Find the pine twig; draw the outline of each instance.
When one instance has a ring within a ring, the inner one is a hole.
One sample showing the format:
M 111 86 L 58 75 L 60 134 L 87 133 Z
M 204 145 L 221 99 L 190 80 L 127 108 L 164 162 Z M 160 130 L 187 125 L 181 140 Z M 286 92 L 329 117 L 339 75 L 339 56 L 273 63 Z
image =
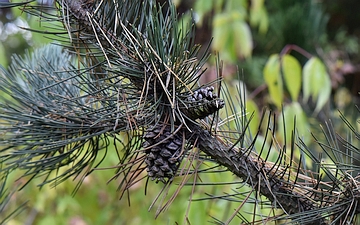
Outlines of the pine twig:
M 0 89 L 9 96 L 2 97 L 0 120 L 5 132 L 1 140 L 0 163 L 7 163 L 7 167 L 1 171 L 9 172 L 15 169 L 25 169 L 24 176 L 32 176 L 47 175 L 65 165 L 74 165 L 69 170 L 50 181 L 46 176 L 44 183 L 57 183 L 74 175 L 84 177 L 100 164 L 93 165 L 101 150 L 106 156 L 111 138 L 116 144 L 116 151 L 123 151 L 115 178 L 124 175 L 120 185 L 126 190 L 141 179 L 139 174 L 146 169 L 150 179 L 170 185 L 182 161 L 191 149 L 197 148 L 248 184 L 258 199 L 258 193 L 268 198 L 274 208 L 281 208 L 285 214 L 271 218 L 277 220 L 283 219 L 306 224 L 346 223 L 354 221 L 355 215 L 360 213 L 359 198 L 359 177 L 351 175 L 347 170 L 339 168 L 341 164 L 335 164 L 335 173 L 325 165 L 299 140 L 298 145 L 317 166 L 325 171 L 331 181 L 324 181 L 319 173 L 302 168 L 301 159 L 296 163 L 291 153 L 290 162 L 286 163 L 286 149 L 278 149 L 279 155 L 275 163 L 261 157 L 253 149 L 256 136 L 249 145 L 244 142 L 245 131 L 239 128 L 247 121 L 238 119 L 239 112 L 233 111 L 228 120 L 220 121 L 217 112 L 224 107 L 224 100 L 214 94 L 212 87 L 197 87 L 197 83 L 203 72 L 202 68 L 209 54 L 198 58 L 199 47 L 193 44 L 194 28 L 180 30 L 174 6 L 169 1 L 170 9 L 164 14 L 162 8 L 150 0 L 138 2 L 115 1 L 57 0 L 58 14 L 44 16 L 39 9 L 30 5 L 23 6 L 40 17 L 62 22 L 69 36 L 62 37 L 65 42 L 69 40 L 79 56 L 79 68 L 75 68 L 71 60 L 63 60 L 68 54 L 54 48 L 44 48 L 40 55 L 46 55 L 40 60 L 30 58 L 17 58 L 9 70 L 2 69 L 0 79 L 4 85 Z M 216 129 L 216 134 L 211 134 L 213 121 L 216 127 L 232 120 L 240 124 L 235 132 L 241 136 L 235 140 L 223 131 Z M 129 138 L 128 144 L 118 138 L 118 132 L 126 132 Z M 237 102 L 228 95 L 227 103 L 234 106 Z M 320 146 L 335 151 L 339 148 L 329 145 Z M 246 114 L 245 106 L 241 102 L 242 114 Z M 292 145 L 292 152 L 295 145 L 295 136 Z M 57 34 L 64 34 L 63 30 Z M 358 135 L 350 125 L 352 131 Z

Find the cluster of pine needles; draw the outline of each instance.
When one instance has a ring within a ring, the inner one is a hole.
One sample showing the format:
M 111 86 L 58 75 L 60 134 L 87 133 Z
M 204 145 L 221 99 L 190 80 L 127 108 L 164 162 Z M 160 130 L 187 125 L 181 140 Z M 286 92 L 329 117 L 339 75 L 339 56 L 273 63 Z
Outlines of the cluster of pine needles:
M 236 191 L 219 196 L 209 195 L 206 199 L 238 202 L 239 206 L 227 221 L 213 220 L 218 224 L 228 224 L 237 216 L 243 223 L 264 224 L 269 222 L 303 224 L 354 224 L 360 209 L 360 200 L 358 168 L 353 164 L 360 149 L 334 133 L 331 123 L 324 131 L 326 143 L 318 143 L 333 163 L 324 165 L 321 155 L 316 156 L 293 131 L 290 145 L 281 146 L 276 140 L 274 123 L 276 116 L 269 112 L 264 111 L 257 135 L 251 135 L 249 128 L 252 113 L 246 111 L 243 87 L 238 87 L 238 96 L 234 98 L 222 81 L 221 63 L 217 61 L 218 79 L 210 84 L 199 86 L 199 80 L 205 71 L 204 66 L 209 56 L 207 48 L 201 56 L 199 46 L 194 43 L 195 27 L 193 23 L 185 24 L 179 20 L 172 0 L 161 6 L 155 1 L 56 0 L 53 7 L 40 6 L 31 2 L 1 4 L 0 7 L 17 7 L 37 18 L 43 23 L 51 25 L 47 31 L 28 30 L 44 33 L 55 42 L 22 57 L 14 56 L 8 69 L 0 68 L 0 127 L 1 211 L 9 200 L 11 193 L 5 187 L 8 174 L 14 171 L 22 171 L 22 175 L 27 181 L 20 189 L 37 177 L 41 177 L 43 181 L 39 186 L 48 185 L 55 186 L 67 179 L 79 178 L 78 190 L 84 178 L 99 167 L 109 151 L 116 151 L 119 160 L 113 180 L 120 180 L 119 189 L 124 196 L 133 185 L 143 180 L 165 185 L 154 202 L 160 201 L 157 215 L 167 208 L 184 185 L 202 186 L 201 174 L 229 171 L 238 178 L 227 184 L 237 186 L 247 185 L 252 188 L 247 193 Z M 264 143 L 259 149 L 254 146 L 260 133 L 260 126 L 266 126 L 265 139 L 270 140 L 270 147 Z M 167 195 L 176 177 L 182 177 L 176 192 L 167 199 L 160 196 Z M 246 204 L 254 204 L 253 221 L 240 209 Z M 342 118 L 358 140 L 360 135 L 346 119 Z M 278 156 L 275 160 L 270 160 L 269 154 L 274 151 Z M 308 169 L 304 160 L 310 160 L 314 166 Z M 295 149 L 300 149 L 298 156 Z

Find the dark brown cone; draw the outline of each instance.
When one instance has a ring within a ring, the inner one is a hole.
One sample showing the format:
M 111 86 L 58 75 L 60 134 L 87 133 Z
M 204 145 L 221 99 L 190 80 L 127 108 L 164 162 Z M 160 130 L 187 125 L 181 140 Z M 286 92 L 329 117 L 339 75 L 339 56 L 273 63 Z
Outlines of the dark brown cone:
M 145 149 L 146 157 L 145 161 L 147 168 L 148 176 L 153 180 L 160 181 L 166 183 L 168 179 L 172 179 L 174 177 L 183 157 L 181 154 L 182 148 L 182 137 L 177 134 L 172 134 L 169 126 L 162 125 L 158 125 L 147 130 L 145 136 L 144 135 L 145 141 L 143 145 Z M 157 144 L 162 141 L 163 143 Z
M 183 110 L 184 112 L 189 118 L 194 119 L 202 119 L 214 113 L 220 109 L 224 106 L 224 102 L 221 98 L 220 100 L 215 93 L 213 93 L 214 89 L 215 88 L 211 86 L 209 87 L 203 87 L 193 92 L 195 93 L 187 98 L 188 105 L 186 110 Z

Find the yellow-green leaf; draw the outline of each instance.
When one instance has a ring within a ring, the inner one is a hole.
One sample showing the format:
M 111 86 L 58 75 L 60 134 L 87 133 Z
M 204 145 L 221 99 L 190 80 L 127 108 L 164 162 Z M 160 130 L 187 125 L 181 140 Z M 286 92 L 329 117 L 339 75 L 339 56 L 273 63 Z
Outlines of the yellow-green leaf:
M 291 97 L 293 101 L 297 101 L 300 92 L 301 86 L 301 75 L 302 77 L 301 70 L 301 66 L 297 59 L 294 57 L 290 55 L 287 54 L 282 57 L 282 62 L 281 67 L 282 65 L 282 71 L 286 87 L 289 92 Z
M 292 102 L 292 103 L 285 106 L 284 105 L 283 114 L 279 119 L 278 127 L 279 129 L 278 134 L 279 140 L 283 141 L 284 143 L 284 138 L 286 135 L 286 140 L 287 146 L 290 146 L 291 140 L 291 135 L 295 127 L 297 133 L 302 139 L 305 143 L 308 143 L 310 139 L 308 134 L 310 129 L 307 117 L 303 110 L 301 106 L 298 102 Z M 294 124 L 294 119 L 296 119 L 296 124 Z M 285 129 L 284 131 L 284 127 L 285 125 Z
M 213 7 L 213 1 L 205 0 L 199 0 L 195 1 L 194 9 L 198 17 L 198 19 L 197 23 L 201 25 L 205 14 L 210 11 Z
M 248 5 L 248 1 L 246 0 L 227 0 L 226 3 L 225 7 L 225 11 L 229 12 L 232 11 L 237 11 L 246 16 L 247 12 Z M 245 20 L 245 17 L 244 18 Z
M 249 124 L 249 127 L 252 135 L 255 135 L 257 132 L 259 128 L 259 123 L 260 119 L 259 114 L 259 110 L 256 104 L 253 100 L 248 99 L 247 101 L 246 99 L 246 110 L 248 114 L 246 115 L 249 119 L 252 114 L 253 114 L 253 116 Z
M 315 111 L 315 113 L 318 113 L 323 107 L 326 104 L 330 97 L 331 93 L 331 81 L 328 74 L 326 73 L 322 76 L 321 76 L 319 80 L 320 80 L 319 83 L 321 83 L 323 88 L 320 88 L 318 95 Z
M 265 0 L 251 0 L 251 8 L 258 9 L 263 7 L 264 5 Z
M 240 20 L 233 22 L 233 33 L 236 47 L 236 51 L 239 56 L 244 57 L 246 58 L 251 56 L 253 47 L 252 36 L 250 28 L 246 22 L 241 20 Z
M 219 14 L 214 17 L 213 28 L 213 38 L 212 47 L 215 51 L 219 51 L 223 50 L 229 40 L 229 38 L 231 30 L 228 25 L 229 21 L 229 16 L 225 14 Z
M 255 27 L 258 26 L 259 30 L 259 32 L 263 34 L 267 32 L 269 24 L 268 14 L 264 5 L 264 0 L 252 0 L 251 4 L 250 13 L 250 22 L 251 26 Z
M 265 8 L 266 7 L 262 7 L 260 11 L 261 17 L 259 23 L 259 31 L 261 34 L 265 34 L 268 30 L 269 26 L 269 17 L 267 12 Z
M 318 57 L 311 57 L 305 65 L 303 71 L 303 87 L 304 101 L 307 101 L 310 96 L 313 100 L 317 102 L 315 111 L 318 112 L 325 105 L 328 100 L 330 96 L 331 90 L 331 81 L 328 74 L 325 66 Z
M 280 63 L 279 56 L 278 54 L 274 54 L 269 57 L 269 58 L 264 68 L 263 75 L 264 73 L 264 79 L 267 85 L 269 90 L 270 96 L 274 104 L 279 108 L 281 108 L 282 101 L 283 97 L 283 88 L 280 70 Z

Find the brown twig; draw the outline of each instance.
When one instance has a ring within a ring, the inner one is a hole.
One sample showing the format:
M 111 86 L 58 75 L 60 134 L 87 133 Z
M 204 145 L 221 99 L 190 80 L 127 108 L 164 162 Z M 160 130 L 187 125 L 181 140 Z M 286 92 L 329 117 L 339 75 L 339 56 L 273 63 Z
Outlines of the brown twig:
M 213 136 L 207 131 L 198 126 L 191 127 L 194 136 L 198 137 L 198 147 L 205 153 L 213 158 L 216 162 L 225 167 L 234 174 L 248 183 L 252 187 L 259 187 L 260 193 L 266 197 L 275 205 L 280 206 L 286 214 L 293 214 L 318 209 L 320 206 L 312 199 L 308 195 L 314 191 L 312 187 L 307 187 L 305 191 L 297 187 L 302 185 L 300 184 L 296 187 L 291 185 L 295 183 L 288 182 L 287 176 L 283 176 L 290 169 L 281 167 L 272 163 L 264 162 L 261 158 L 256 157 L 252 154 L 249 154 L 248 149 L 240 149 L 230 148 L 220 140 Z M 314 218 L 314 224 L 326 224 L 320 214 L 318 218 Z M 316 180 L 309 177 L 302 176 L 302 178 L 310 180 L 309 184 L 313 184 Z

